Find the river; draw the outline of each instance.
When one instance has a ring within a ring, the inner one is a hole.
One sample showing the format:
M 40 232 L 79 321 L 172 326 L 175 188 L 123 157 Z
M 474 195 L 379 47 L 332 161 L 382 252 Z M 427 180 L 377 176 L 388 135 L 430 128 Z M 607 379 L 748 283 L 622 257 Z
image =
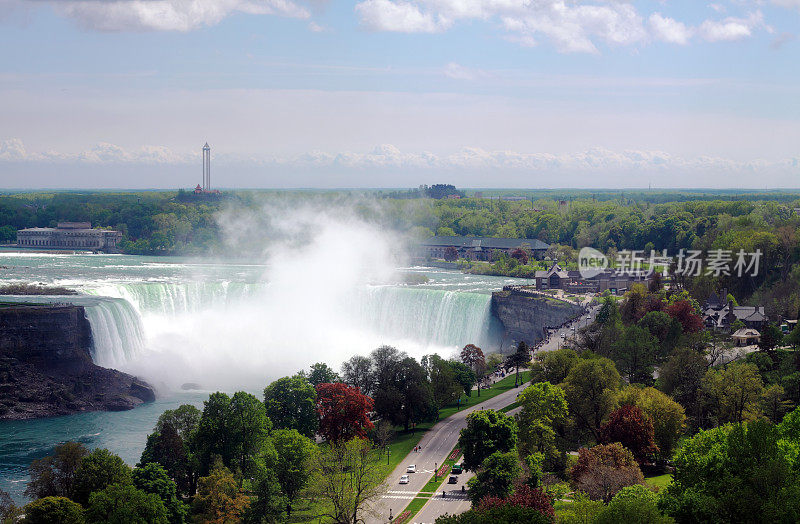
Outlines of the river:
M 255 262 L 233 262 L 193 258 L 114 255 L 22 253 L 4 251 L 0 253 L 1 283 L 33 282 L 63 286 L 80 292 L 77 296 L 49 297 L 45 300 L 84 304 L 92 330 L 94 363 L 140 376 L 156 387 L 158 401 L 127 412 L 79 414 L 32 421 L 0 422 L 0 487 L 20 501 L 28 477 L 26 469 L 31 460 L 50 454 L 56 444 L 75 439 L 91 447 L 106 447 L 132 465 L 137 462 L 147 436 L 161 412 L 187 402 L 201 407 L 209 392 L 245 390 L 258 394 L 272 380 L 305 369 L 314 362 L 324 362 L 336 369 L 353 354 L 365 354 L 381 344 L 391 344 L 417 358 L 432 352 L 449 358 L 466 343 L 475 343 L 489 350 L 497 348 L 500 330 L 490 312 L 490 292 L 520 280 L 417 267 L 398 268 L 394 274 L 385 273 L 382 279 L 358 279 L 358 272 L 338 270 L 334 261 L 320 260 L 329 270 L 301 273 L 291 261 L 271 265 Z M 199 390 L 185 391 L 182 384 L 199 384 Z M 402 284 L 406 274 L 422 284 Z

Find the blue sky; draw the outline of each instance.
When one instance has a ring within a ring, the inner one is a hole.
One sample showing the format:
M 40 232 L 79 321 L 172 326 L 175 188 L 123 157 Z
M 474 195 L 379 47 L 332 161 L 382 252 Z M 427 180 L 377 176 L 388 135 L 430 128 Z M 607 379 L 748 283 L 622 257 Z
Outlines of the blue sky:
M 0 165 L 0 187 L 179 187 L 197 184 L 202 142 L 213 145 L 215 183 L 224 187 L 401 187 L 443 181 L 478 187 L 800 187 L 800 0 L 639 1 L 607 0 L 366 0 L 353 2 L 317 0 L 0 0 Z

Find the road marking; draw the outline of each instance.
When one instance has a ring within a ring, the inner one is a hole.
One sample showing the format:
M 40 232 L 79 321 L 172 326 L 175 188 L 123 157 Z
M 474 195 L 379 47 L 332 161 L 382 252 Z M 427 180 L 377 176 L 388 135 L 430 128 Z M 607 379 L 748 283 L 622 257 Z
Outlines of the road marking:
M 384 495 L 380 498 L 385 499 L 401 499 L 412 500 L 417 497 L 413 496 L 405 495 Z
M 404 490 L 406 491 L 400 490 L 390 490 L 386 492 L 392 494 L 417 494 L 417 491 L 412 491 Z

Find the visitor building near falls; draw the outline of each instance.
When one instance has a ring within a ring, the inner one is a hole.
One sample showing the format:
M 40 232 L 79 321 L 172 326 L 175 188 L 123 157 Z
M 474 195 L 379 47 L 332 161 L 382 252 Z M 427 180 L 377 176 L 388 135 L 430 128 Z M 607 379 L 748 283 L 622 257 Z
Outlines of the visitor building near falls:
M 28 248 L 55 249 L 69 249 L 107 251 L 115 251 L 122 237 L 122 233 L 114 230 L 98 229 L 93 229 L 90 222 L 59 222 L 56 228 L 47 227 L 43 228 L 28 228 L 17 231 L 17 246 Z

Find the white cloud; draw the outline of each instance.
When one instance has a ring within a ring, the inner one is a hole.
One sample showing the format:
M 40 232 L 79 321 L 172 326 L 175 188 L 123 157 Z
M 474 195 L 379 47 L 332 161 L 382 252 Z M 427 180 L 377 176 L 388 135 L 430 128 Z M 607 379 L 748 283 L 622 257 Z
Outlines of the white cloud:
M 373 30 L 412 32 L 437 32 L 445 30 L 458 20 L 486 20 L 497 19 L 509 34 L 509 39 L 527 46 L 535 45 L 538 36 L 543 36 L 562 52 L 580 52 L 597 53 L 596 40 L 612 45 L 631 45 L 646 40 L 646 31 L 641 17 L 631 3 L 623 1 L 610 1 L 598 3 L 586 3 L 582 1 L 568 2 L 561 0 L 474 0 L 467 2 L 460 0 L 366 0 L 356 5 L 356 10 L 365 26 Z
M 688 170 L 697 172 L 716 171 L 734 172 L 758 169 L 787 169 L 800 176 L 800 166 L 795 158 L 772 160 L 755 159 L 741 160 L 710 156 L 682 157 L 662 151 L 633 149 L 615 150 L 597 147 L 571 153 L 528 152 L 509 150 L 490 150 L 479 147 L 466 147 L 451 153 L 414 152 L 404 151 L 392 144 L 382 144 L 366 152 L 349 151 L 331 152 L 317 150 L 291 155 L 258 157 L 229 155 L 215 156 L 222 164 L 246 164 L 294 169 L 311 169 L 343 168 L 354 170 L 390 169 L 413 170 L 530 171 L 603 173 L 608 171 L 645 169 L 665 173 Z M 130 150 L 114 144 L 102 142 L 87 150 L 76 152 L 28 152 L 21 140 L 12 138 L 0 142 L 0 162 L 107 165 L 131 164 L 160 165 L 192 165 L 199 162 L 199 151 L 178 153 L 164 146 L 145 146 Z
M 755 29 L 761 27 L 765 27 L 763 15 L 759 10 L 744 18 L 729 17 L 719 21 L 711 20 L 707 20 L 702 23 L 699 28 L 699 33 L 705 40 L 710 42 L 729 41 L 735 41 L 750 37 Z
M 112 164 L 182 164 L 191 162 L 197 154 L 189 153 L 178 153 L 164 146 L 145 145 L 133 150 L 128 150 L 118 145 L 106 142 L 101 142 L 87 150 L 75 152 L 59 152 L 53 151 L 29 152 L 19 138 L 12 138 L 0 142 L 0 161 L 11 162 L 55 163 Z
M 664 17 L 659 13 L 654 13 L 649 18 L 648 23 L 653 35 L 657 40 L 682 45 L 688 44 L 693 34 L 694 30 L 688 27 L 683 23 L 668 17 Z
M 800 10 L 800 0 L 771 0 L 771 4 L 781 7 Z
M 645 25 L 644 19 L 631 0 L 362 0 L 355 8 L 362 25 L 374 31 L 433 33 L 445 31 L 460 21 L 480 20 L 497 22 L 507 33 L 504 38 L 530 48 L 544 40 L 550 42 L 558 51 L 566 53 L 599 53 L 598 45 L 627 46 L 642 44 L 654 39 L 674 44 L 687 45 L 696 33 L 705 40 L 713 42 L 737 40 L 750 37 L 757 28 L 769 29 L 760 10 L 744 18 L 730 17 L 720 20 L 707 20 L 698 27 L 691 27 L 680 21 L 657 12 L 650 14 Z M 800 0 L 771 0 L 775 3 L 787 7 L 800 6 Z M 717 13 L 725 13 L 724 5 L 710 4 Z
M 410 2 L 386 0 L 366 0 L 357 4 L 355 9 L 359 16 L 362 24 L 367 28 L 374 31 L 400 32 L 411 33 L 434 33 L 443 31 L 451 25 L 450 21 L 441 17 L 435 17 L 429 12 L 423 13 L 418 6 Z
M 64 16 L 74 19 L 78 24 L 87 29 L 112 32 L 119 31 L 172 31 L 185 32 L 217 24 L 227 17 L 237 12 L 258 15 L 275 15 L 307 19 L 310 15 L 307 9 L 289 0 L 112 0 L 106 1 L 84 0 L 64 0 L 52 3 L 56 10 Z
M 466 67 L 454 62 L 450 62 L 444 67 L 443 72 L 444 75 L 450 78 L 458 80 L 474 80 L 486 76 L 485 72 L 481 70 Z

